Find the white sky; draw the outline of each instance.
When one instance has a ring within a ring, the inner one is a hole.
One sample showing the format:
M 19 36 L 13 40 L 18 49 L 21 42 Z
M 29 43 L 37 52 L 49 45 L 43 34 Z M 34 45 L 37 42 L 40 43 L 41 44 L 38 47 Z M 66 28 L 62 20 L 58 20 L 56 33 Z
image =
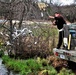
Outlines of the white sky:
M 73 1 L 75 0 L 53 0 L 53 3 L 56 3 L 64 5 L 69 5 L 75 2 Z
M 74 4 L 74 0 L 52 0 L 53 4 L 55 3 L 56 4 L 68 5 L 72 4 L 73 2 Z M 48 1 L 46 2 L 50 3 L 50 0 L 44 0 L 45 2 Z M 37 1 L 42 1 L 40 0 L 39 0 Z

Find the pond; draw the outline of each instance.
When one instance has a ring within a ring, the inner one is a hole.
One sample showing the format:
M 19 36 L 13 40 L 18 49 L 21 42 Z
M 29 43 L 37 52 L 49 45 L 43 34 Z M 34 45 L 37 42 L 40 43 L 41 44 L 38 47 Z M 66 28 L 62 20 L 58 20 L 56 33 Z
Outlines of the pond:
M 4 64 L 2 64 L 2 59 L 0 57 L 0 75 L 20 75 L 18 74 L 17 74 L 12 71 L 8 71 Z

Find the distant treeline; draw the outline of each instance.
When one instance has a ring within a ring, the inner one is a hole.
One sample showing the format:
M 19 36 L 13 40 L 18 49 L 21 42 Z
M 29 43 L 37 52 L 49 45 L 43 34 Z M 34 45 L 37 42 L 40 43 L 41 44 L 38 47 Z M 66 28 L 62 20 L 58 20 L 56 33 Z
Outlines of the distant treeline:
M 48 5 L 47 8 L 44 8 L 47 10 L 43 11 L 45 10 L 40 10 L 37 3 L 32 2 L 32 0 L 31 1 L 23 0 L 24 1 L 19 0 L 15 0 L 14 2 L 9 3 L 5 3 L 0 1 L 0 18 L 3 17 L 1 18 L 5 17 L 3 18 L 8 19 L 11 17 L 9 16 L 11 11 L 12 15 L 12 19 L 18 19 L 18 21 L 21 17 L 23 12 L 24 14 L 23 19 L 29 20 L 36 19 L 34 20 L 39 20 L 43 19 L 46 20 L 44 19 L 48 20 L 48 15 L 54 15 L 55 12 L 60 12 L 67 20 L 71 22 L 75 22 L 76 20 L 76 13 L 75 15 L 76 11 L 76 5 L 75 4 L 63 6 L 51 5 L 53 4 Z M 41 11 L 43 13 L 43 17 L 41 17 Z

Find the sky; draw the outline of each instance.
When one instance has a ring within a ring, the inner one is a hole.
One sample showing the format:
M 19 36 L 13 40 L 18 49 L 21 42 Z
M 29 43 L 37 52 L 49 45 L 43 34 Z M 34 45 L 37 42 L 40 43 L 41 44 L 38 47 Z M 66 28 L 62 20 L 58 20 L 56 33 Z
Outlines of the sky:
M 73 1 L 75 0 L 53 0 L 53 3 L 58 3 L 62 5 L 69 5 L 75 2 Z
M 54 3 L 57 4 L 65 5 L 69 5 L 75 2 L 73 1 L 75 0 L 52 0 L 53 5 Z M 44 0 L 45 2 L 50 3 L 50 0 Z M 38 0 L 40 1 L 42 0 Z

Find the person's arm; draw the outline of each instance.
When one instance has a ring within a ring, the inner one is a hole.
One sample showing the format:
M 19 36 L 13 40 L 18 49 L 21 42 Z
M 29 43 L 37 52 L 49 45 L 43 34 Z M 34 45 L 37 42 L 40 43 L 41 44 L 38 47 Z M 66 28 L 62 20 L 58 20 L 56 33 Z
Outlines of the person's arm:
M 66 23 L 65 19 L 61 16 L 60 18 L 61 18 L 63 24 L 67 24 Z
M 55 20 L 51 23 L 54 25 L 56 25 L 56 20 Z
M 50 16 L 48 17 L 54 19 L 54 16 Z
M 56 25 L 56 21 L 54 16 L 49 16 L 50 19 L 54 19 L 52 23 L 54 25 Z

